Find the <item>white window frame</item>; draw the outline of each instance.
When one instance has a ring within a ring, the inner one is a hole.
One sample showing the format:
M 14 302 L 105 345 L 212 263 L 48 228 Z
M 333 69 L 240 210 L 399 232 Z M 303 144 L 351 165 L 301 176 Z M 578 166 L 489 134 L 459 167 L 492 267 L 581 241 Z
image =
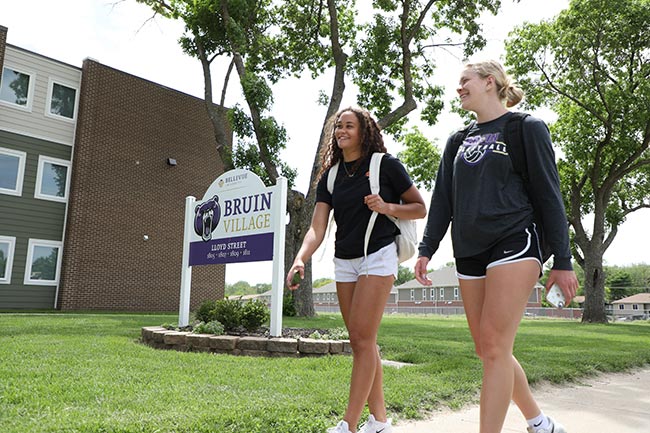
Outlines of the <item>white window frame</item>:
M 9 245 L 6 266 L 4 279 L 0 277 L 0 284 L 11 284 L 11 276 L 12 272 L 14 255 L 16 238 L 7 236 L 0 236 L 0 243 L 6 243 Z
M 460 288 L 456 287 L 454 289 L 454 299 L 459 299 L 459 289 Z
M 61 265 L 63 244 L 61 241 L 57 241 L 38 239 L 29 239 L 27 256 L 25 269 L 24 282 L 25 285 L 45 285 L 47 286 L 58 285 L 60 274 L 60 269 Z M 57 260 L 55 272 L 55 280 L 35 280 L 31 279 L 34 248 L 40 246 L 58 248 Z
M 29 81 L 27 101 L 27 105 L 23 105 L 17 104 L 0 98 L 0 104 L 17 109 L 29 112 L 33 111 L 32 110 L 34 94 L 34 90 L 36 78 L 36 72 L 30 72 L 21 68 L 15 67 L 9 64 L 5 64 L 0 72 L 0 82 L 2 81 L 2 77 L 4 74 L 4 70 L 7 69 L 27 75 L 30 77 Z
M 45 110 L 44 114 L 48 117 L 69 122 L 76 122 L 78 104 L 79 96 L 79 87 L 63 80 L 58 79 L 50 77 L 48 83 L 48 88 L 46 100 Z M 71 118 L 57 114 L 51 112 L 51 107 L 53 92 L 53 88 L 54 84 L 60 85 L 75 90 L 75 98 L 73 112 L 73 117 Z
M 430 291 L 430 296 L 431 300 L 435 300 L 436 299 L 436 295 L 435 288 L 431 288 Z
M 414 289 L 410 289 L 410 300 L 413 301 L 415 300 L 414 291 Z
M 24 152 L 11 149 L 5 148 L 0 147 L 0 154 L 6 154 L 4 155 L 14 156 L 19 158 L 19 165 L 17 174 L 16 185 L 16 189 L 14 190 L 9 189 L 0 187 L 0 194 L 4 194 L 18 196 L 22 195 L 26 158 L 27 154 Z
M 426 295 L 427 291 L 426 288 L 423 288 L 422 291 L 422 300 L 426 300 Z
M 441 287 L 439 291 L 440 299 L 440 300 L 444 300 L 444 296 L 445 292 L 444 287 Z
M 38 167 L 34 195 L 35 198 L 45 200 L 60 202 L 64 203 L 67 202 L 71 175 L 71 162 L 64 160 L 43 155 L 39 155 Z M 66 182 L 64 196 L 60 197 L 44 194 L 42 191 L 42 186 L 44 167 L 45 163 L 49 163 L 68 167 L 67 168 L 66 175 Z

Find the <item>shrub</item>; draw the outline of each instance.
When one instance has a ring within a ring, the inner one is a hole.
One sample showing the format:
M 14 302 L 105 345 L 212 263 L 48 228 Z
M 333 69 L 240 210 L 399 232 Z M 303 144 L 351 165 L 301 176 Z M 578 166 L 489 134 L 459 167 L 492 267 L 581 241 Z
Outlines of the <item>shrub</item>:
M 309 338 L 315 339 L 332 340 L 344 340 L 349 339 L 349 334 L 346 329 L 341 327 L 329 329 L 327 333 L 322 333 L 317 330 L 310 334 Z
M 221 335 L 225 332 L 224 326 L 220 322 L 215 320 L 216 321 L 211 321 L 207 323 L 202 322 L 195 326 L 192 333 L 208 334 Z
M 240 325 L 242 306 L 241 302 L 237 300 L 232 300 L 225 298 L 226 299 L 219 300 L 215 302 L 215 308 L 213 309 L 212 320 L 216 320 L 223 324 L 226 331 L 232 331 Z
M 293 303 L 293 295 L 291 291 L 286 290 L 283 297 L 283 316 L 288 317 L 295 317 L 297 313 L 296 312 L 295 307 Z
M 205 300 L 199 307 L 195 314 L 195 320 L 206 323 L 216 320 L 213 316 L 213 311 L 216 306 L 216 301 Z
M 270 317 L 270 313 L 268 308 L 264 302 L 259 300 L 253 300 L 243 304 L 241 311 L 241 319 L 240 321 L 241 325 L 249 331 L 253 331 L 269 320 Z

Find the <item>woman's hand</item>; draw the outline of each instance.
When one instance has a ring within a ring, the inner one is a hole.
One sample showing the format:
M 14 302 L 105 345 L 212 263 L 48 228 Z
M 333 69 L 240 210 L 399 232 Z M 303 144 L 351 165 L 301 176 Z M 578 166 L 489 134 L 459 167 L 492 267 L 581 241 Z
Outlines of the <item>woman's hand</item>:
M 572 301 L 576 294 L 579 284 L 576 276 L 574 270 L 562 270 L 552 269 L 549 274 L 549 276 L 545 286 L 547 292 L 553 284 L 558 284 L 562 291 L 565 297 L 565 304 L 567 305 Z
M 296 290 L 299 286 L 302 279 L 304 279 L 304 263 L 300 260 L 296 260 L 293 264 L 287 275 L 285 283 L 289 290 Z
M 421 256 L 417 259 L 414 270 L 416 280 L 421 284 L 425 286 L 432 286 L 432 281 L 428 278 L 427 271 L 427 266 L 430 260 L 430 259 L 425 256 Z
M 371 194 L 364 197 L 364 202 L 372 212 L 373 211 L 377 212 L 381 214 L 389 214 L 390 204 L 385 202 L 379 194 Z

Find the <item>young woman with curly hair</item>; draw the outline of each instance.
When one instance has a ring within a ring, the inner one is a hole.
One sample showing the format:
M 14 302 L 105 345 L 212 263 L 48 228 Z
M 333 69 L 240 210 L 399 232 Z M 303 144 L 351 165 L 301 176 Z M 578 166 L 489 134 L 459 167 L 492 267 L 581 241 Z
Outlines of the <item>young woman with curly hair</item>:
M 293 290 L 299 287 L 291 281 L 297 272 L 304 278 L 304 265 L 323 241 L 332 208 L 337 227 L 334 254 L 335 276 L 339 305 L 349 336 L 353 354 L 353 363 L 347 410 L 338 425 L 327 431 L 331 433 L 355 433 L 366 402 L 370 412 L 369 418 L 359 431 L 365 433 L 376 432 L 389 433 L 393 430 L 387 416 L 384 402 L 382 365 L 377 345 L 377 334 L 383 312 L 398 271 L 398 260 L 395 239 L 399 229 L 386 215 L 407 219 L 423 218 L 427 212 L 422 197 L 399 160 L 388 154 L 382 157 L 380 173 L 380 194 L 370 194 L 369 171 L 371 155 L 375 152 L 386 152 L 381 132 L 377 124 L 367 111 L 355 108 L 345 108 L 330 119 L 328 140 L 321 155 L 321 167 L 316 195 L 316 203 L 311 225 L 287 275 L 287 286 Z M 366 257 L 364 257 L 364 238 L 367 225 L 373 210 L 379 214 L 371 234 Z M 329 192 L 327 186 L 328 171 L 339 161 L 333 192 Z

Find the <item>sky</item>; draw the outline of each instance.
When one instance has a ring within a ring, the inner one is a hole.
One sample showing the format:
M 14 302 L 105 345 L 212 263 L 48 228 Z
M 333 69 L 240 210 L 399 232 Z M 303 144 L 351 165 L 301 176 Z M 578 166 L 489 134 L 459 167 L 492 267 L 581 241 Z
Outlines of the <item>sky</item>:
M 0 25 L 8 28 L 7 42 L 11 44 L 81 68 L 84 58 L 92 58 L 108 66 L 197 97 L 203 97 L 203 76 L 199 62 L 183 53 L 177 41 L 183 32 L 183 24 L 160 17 L 153 18 L 153 13 L 148 7 L 131 0 L 22 0 L 3 2 L 0 12 Z M 282 81 L 275 86 L 275 102 L 272 113 L 287 130 L 289 140 L 282 157 L 289 165 L 298 169 L 295 188 L 305 194 L 326 108 L 315 105 L 320 90 L 330 93 L 331 75 L 315 80 L 307 77 Z M 526 21 L 535 22 L 553 17 L 568 6 L 569 0 L 522 0 L 518 3 L 508 0 L 502 0 L 503 9 L 496 17 L 489 15 L 482 18 L 487 47 L 471 58 L 477 60 L 492 58 L 503 61 L 503 43 L 512 28 Z M 605 255 L 606 264 L 615 265 L 650 262 L 650 232 L 644 223 L 650 219 L 650 210 L 642 210 L 630 215 Z M 433 81 L 445 88 L 445 106 L 455 97 L 455 90 L 463 63 L 460 57 L 441 50 L 436 52 L 438 69 Z M 257 262 L 254 275 L 250 271 L 250 264 L 231 264 L 226 266 L 226 282 L 231 284 L 243 280 L 252 285 L 271 282 L 271 262 Z M 333 278 L 332 256 L 333 248 L 333 233 L 313 256 L 313 278 Z M 412 122 L 441 146 L 450 130 L 463 125 L 458 115 L 442 113 L 435 128 Z M 429 264 L 434 269 L 454 260 L 448 234 Z M 242 100 L 239 89 L 231 83 L 225 105 L 232 105 Z M 402 149 L 399 145 L 387 139 L 387 150 L 394 155 Z M 341 106 L 355 105 L 354 95 L 348 91 Z M 216 65 L 215 89 L 221 90 L 219 72 L 225 68 Z M 548 121 L 553 121 L 551 112 L 534 113 Z M 420 190 L 428 207 L 430 191 Z M 417 222 L 419 234 L 424 231 L 425 219 Z M 415 258 L 402 264 L 412 268 Z

